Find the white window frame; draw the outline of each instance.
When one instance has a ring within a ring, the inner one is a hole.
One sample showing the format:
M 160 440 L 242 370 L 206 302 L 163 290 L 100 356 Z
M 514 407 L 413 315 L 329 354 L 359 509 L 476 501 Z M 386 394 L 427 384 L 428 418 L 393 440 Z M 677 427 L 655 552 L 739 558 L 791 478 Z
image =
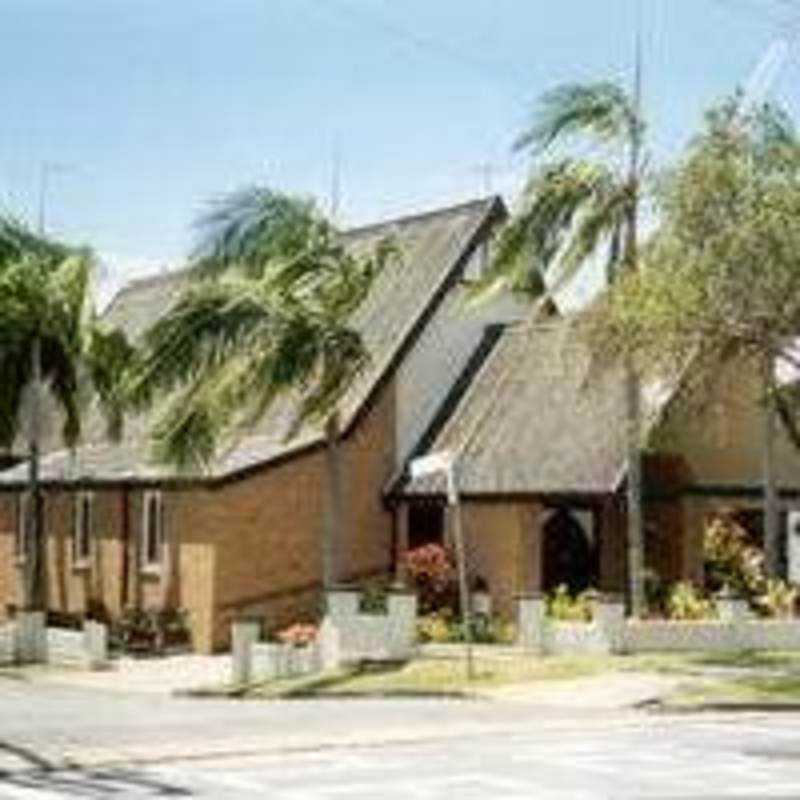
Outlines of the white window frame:
M 94 536 L 93 524 L 94 520 L 94 495 L 90 492 L 79 492 L 75 497 L 75 507 L 71 546 L 71 556 L 73 568 L 85 568 L 90 565 Z
M 144 492 L 142 513 L 141 564 L 143 571 L 160 571 L 164 563 L 166 546 L 163 495 L 161 491 L 153 490 Z M 156 503 L 156 529 L 152 531 L 150 525 L 151 517 L 149 512 L 152 501 Z M 150 555 L 154 550 L 157 554 L 156 560 L 151 559 Z

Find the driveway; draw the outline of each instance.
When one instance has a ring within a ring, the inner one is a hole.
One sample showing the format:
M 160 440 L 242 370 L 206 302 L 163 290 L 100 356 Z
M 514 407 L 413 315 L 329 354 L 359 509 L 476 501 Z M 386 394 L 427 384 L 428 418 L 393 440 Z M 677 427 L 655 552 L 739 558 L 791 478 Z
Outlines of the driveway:
M 489 798 L 800 798 L 800 719 L 797 715 L 716 717 L 654 717 L 631 711 L 611 712 L 592 707 L 553 708 L 540 703 L 479 700 L 332 700 L 277 702 L 186 700 L 149 693 L 91 690 L 10 679 L 0 677 L 0 800 L 57 800 L 61 798 L 144 798 L 169 796 L 287 800 L 341 798 Z

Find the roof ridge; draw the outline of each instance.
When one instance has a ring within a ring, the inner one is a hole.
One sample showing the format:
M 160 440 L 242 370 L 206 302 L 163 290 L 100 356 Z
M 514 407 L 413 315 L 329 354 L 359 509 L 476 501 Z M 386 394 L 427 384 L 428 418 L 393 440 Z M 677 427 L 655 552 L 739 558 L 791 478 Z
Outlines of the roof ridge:
M 415 212 L 348 228 L 342 231 L 342 236 L 351 236 L 365 233 L 371 230 L 417 222 L 426 219 L 458 213 L 482 205 L 490 206 L 494 203 L 503 200 L 499 194 L 492 194 L 462 202 L 446 206 L 430 209 L 420 212 Z

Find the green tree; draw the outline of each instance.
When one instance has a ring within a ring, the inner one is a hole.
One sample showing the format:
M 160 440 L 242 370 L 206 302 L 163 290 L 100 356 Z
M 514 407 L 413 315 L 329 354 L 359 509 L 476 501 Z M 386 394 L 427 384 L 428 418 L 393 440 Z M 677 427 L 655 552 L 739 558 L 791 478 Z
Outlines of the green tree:
M 494 259 L 479 290 L 484 295 L 506 288 L 536 297 L 559 290 L 591 258 L 604 257 L 608 283 L 638 268 L 638 229 L 641 203 L 643 168 L 641 155 L 645 126 L 636 100 L 613 82 L 562 85 L 544 94 L 536 111 L 532 125 L 517 139 L 514 149 L 531 152 L 537 160 L 535 170 L 523 191 L 514 214 L 497 239 Z M 644 610 L 642 516 L 642 485 L 639 422 L 639 381 L 633 368 L 626 369 L 628 461 L 628 568 L 632 613 L 639 616 Z M 557 147 L 563 155 L 557 159 L 539 160 Z
M 732 364 L 749 362 L 763 375 L 765 496 L 765 554 L 768 573 L 778 572 L 779 547 L 772 460 L 773 410 L 799 449 L 797 411 L 800 406 L 797 384 L 779 388 L 775 378 L 774 364 L 783 361 L 800 368 L 796 348 L 800 325 L 800 143 L 787 116 L 769 104 L 743 117 L 737 96 L 709 111 L 706 128 L 691 145 L 678 165 L 663 179 L 656 203 L 660 227 L 642 254 L 643 269 L 618 283 L 591 315 L 586 333 L 598 356 L 611 360 L 631 360 L 655 376 L 680 375 L 683 394 L 701 405 L 712 392 L 722 372 Z
M 335 579 L 335 546 L 343 540 L 343 504 L 337 407 L 344 394 L 368 363 L 369 355 L 351 319 L 394 250 L 390 241 L 382 241 L 372 251 L 356 255 L 347 250 L 335 228 L 309 203 L 258 186 L 223 198 L 214 211 L 199 222 L 204 237 L 193 257 L 193 281 L 170 309 L 144 336 L 142 362 L 130 387 L 135 404 L 147 406 L 165 397 L 152 432 L 156 458 L 184 470 L 205 469 L 224 444 L 230 444 L 265 414 L 279 398 L 289 396 L 296 401 L 291 437 L 305 421 L 324 423 L 327 438 L 328 490 L 326 534 L 323 544 L 323 585 L 328 588 Z
M 62 440 L 70 449 L 80 441 L 82 416 L 89 401 L 96 399 L 106 416 L 111 437 L 120 435 L 123 407 L 119 379 L 132 354 L 122 332 L 105 328 L 97 319 L 91 302 L 90 279 L 96 264 L 90 250 L 71 248 L 34 234 L 13 220 L 1 219 L 0 224 L 0 448 L 11 449 L 22 432 L 23 419 L 27 420 L 29 476 L 25 548 L 24 604 L 28 609 L 46 609 L 46 548 L 39 471 L 42 401 L 45 390 L 52 396 L 63 418 Z

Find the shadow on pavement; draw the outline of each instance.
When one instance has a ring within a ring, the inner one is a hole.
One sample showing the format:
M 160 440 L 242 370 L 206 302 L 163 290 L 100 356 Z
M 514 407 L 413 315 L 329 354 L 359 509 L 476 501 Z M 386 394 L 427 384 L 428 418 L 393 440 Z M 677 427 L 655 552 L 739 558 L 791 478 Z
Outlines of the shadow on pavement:
M 194 793 L 189 789 L 157 779 L 138 769 L 121 767 L 97 768 L 86 768 L 75 766 L 60 767 L 28 749 L 0 739 L 0 756 L 7 754 L 19 759 L 25 766 L 14 770 L 0 769 L 0 797 L 5 786 L 31 790 L 45 790 L 67 798 L 107 798 L 116 795 L 127 796 L 127 792 L 135 792 L 137 797 L 191 797 Z

